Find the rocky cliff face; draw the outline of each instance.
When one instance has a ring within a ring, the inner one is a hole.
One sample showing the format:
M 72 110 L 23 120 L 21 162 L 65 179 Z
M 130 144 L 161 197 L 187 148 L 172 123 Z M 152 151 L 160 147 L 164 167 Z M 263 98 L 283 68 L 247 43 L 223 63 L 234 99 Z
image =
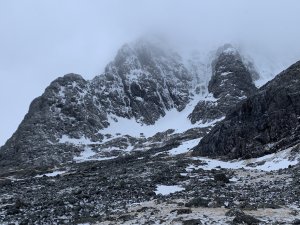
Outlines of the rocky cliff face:
M 69 146 L 59 143 L 58 140 L 63 134 L 67 134 L 71 137 L 80 138 L 83 134 L 95 140 L 101 139 L 101 135 L 96 132 L 109 124 L 105 123 L 107 116 L 97 106 L 93 101 L 93 92 L 90 88 L 89 82 L 85 81 L 81 76 L 74 74 L 69 74 L 57 79 L 50 84 L 45 91 L 43 95 L 35 99 L 31 104 L 28 113 L 13 136 L 7 141 L 6 145 L 1 148 L 1 164 L 13 164 L 19 162 L 30 163 L 34 165 L 52 165 L 70 160 L 73 155 L 81 151 L 74 146 Z
M 225 120 L 217 126 L 213 128 L 211 132 L 203 138 L 194 151 L 194 155 L 217 156 L 225 156 L 229 158 L 248 158 L 260 156 L 280 150 L 295 146 L 299 143 L 300 137 L 300 62 L 297 62 L 286 70 L 279 74 L 276 78 L 260 88 L 256 94 L 248 98 L 236 107 L 232 112 L 228 114 Z
M 77 155 L 84 154 L 90 155 L 97 154 L 108 157 L 116 156 L 130 150 L 148 150 L 152 148 L 160 148 L 167 145 L 174 146 L 182 141 L 201 137 L 208 132 L 208 127 L 221 120 L 230 109 L 237 103 L 252 94 L 256 89 L 252 82 L 251 73 L 239 54 L 233 47 L 227 45 L 218 51 L 214 61 L 208 66 L 204 63 L 199 62 L 196 54 L 185 64 L 179 55 L 166 47 L 141 39 L 132 44 L 126 44 L 118 52 L 114 60 L 106 66 L 104 73 L 89 81 L 85 80 L 79 75 L 69 74 L 52 82 L 43 95 L 33 101 L 27 114 L 15 133 L 1 149 L 0 154 L 0 165 L 5 167 L 14 165 L 31 166 L 53 166 L 61 163 L 72 162 Z M 141 129 L 137 131 L 138 135 L 121 132 L 127 126 L 128 130 Z M 146 137 L 141 128 L 150 127 L 153 131 Z M 208 68 L 212 68 L 212 76 L 208 86 L 205 85 L 211 74 L 207 74 Z M 178 124 L 177 129 L 173 128 L 172 123 Z M 164 127 L 161 124 L 164 117 Z M 119 121 L 126 121 L 125 125 Z
M 209 121 L 217 119 L 225 116 L 229 111 L 232 108 L 239 102 L 244 99 L 252 95 L 257 89 L 253 83 L 251 71 L 249 70 L 243 62 L 241 57 L 237 50 L 230 45 L 225 45 L 218 50 L 216 59 L 212 63 L 212 76 L 210 81 L 208 85 L 208 91 L 215 97 L 211 100 L 207 100 L 199 101 L 192 113 L 189 116 L 193 124 L 200 119 L 205 119 L 205 121 Z
M 106 113 L 128 118 L 135 118 L 136 120 L 146 124 L 154 124 L 157 119 L 165 115 L 165 111 L 175 108 L 179 111 L 185 108 L 190 99 L 190 94 L 194 81 L 192 75 L 183 64 L 179 55 L 175 53 L 163 50 L 149 43 L 142 41 L 138 41 L 134 46 L 124 45 L 119 51 L 114 61 L 107 66 L 104 74 L 93 79 L 92 85 L 101 106 L 105 107 Z

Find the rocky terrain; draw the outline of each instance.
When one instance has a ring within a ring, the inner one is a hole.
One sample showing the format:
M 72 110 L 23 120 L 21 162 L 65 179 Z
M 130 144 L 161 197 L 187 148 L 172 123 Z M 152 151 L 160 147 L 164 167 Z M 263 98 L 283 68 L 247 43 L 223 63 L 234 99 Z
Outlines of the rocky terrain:
M 299 138 L 300 108 L 300 63 L 297 62 L 260 88 L 255 87 L 255 81 L 260 79 L 253 63 L 247 60 L 232 45 L 225 45 L 214 52 L 207 62 L 202 61 L 196 53 L 186 60 L 162 43 L 140 39 L 134 43 L 124 45 L 118 52 L 114 60 L 108 64 L 104 73 L 89 81 L 76 74 L 68 74 L 53 81 L 41 96 L 32 101 L 27 114 L 17 130 L 0 150 L 0 224 L 139 224 L 177 224 L 181 225 L 212 224 L 300 224 L 300 175 L 299 170 L 300 148 Z
M 84 163 L 68 165 L 58 168 L 54 171 L 24 170 L 1 174 L 0 189 L 1 200 L 0 205 L 0 220 L 2 224 L 298 224 L 300 218 L 299 213 L 299 201 L 300 181 L 299 166 L 295 165 L 285 169 L 280 169 L 273 171 L 257 169 L 252 165 L 238 168 L 225 168 L 231 166 L 218 166 L 212 169 L 206 166 L 214 166 L 203 158 L 192 158 L 187 155 L 173 155 L 168 151 L 156 150 L 159 152 L 141 152 L 130 156 L 102 161 L 91 161 Z

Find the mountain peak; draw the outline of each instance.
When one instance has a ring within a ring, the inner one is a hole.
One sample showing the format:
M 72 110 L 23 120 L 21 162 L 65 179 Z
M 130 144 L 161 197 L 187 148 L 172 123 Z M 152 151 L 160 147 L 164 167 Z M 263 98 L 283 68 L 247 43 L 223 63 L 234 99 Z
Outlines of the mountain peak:
M 232 44 L 226 43 L 228 44 L 225 44 L 217 49 L 217 53 L 215 54 L 218 56 L 222 54 L 227 55 L 239 55 L 239 52 L 237 48 L 235 48 Z

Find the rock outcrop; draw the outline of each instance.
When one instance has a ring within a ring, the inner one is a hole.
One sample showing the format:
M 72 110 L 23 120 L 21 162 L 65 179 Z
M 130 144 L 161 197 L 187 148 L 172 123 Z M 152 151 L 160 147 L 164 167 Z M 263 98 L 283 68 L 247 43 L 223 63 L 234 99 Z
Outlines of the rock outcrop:
M 225 116 L 237 103 L 246 98 L 250 96 L 257 90 L 253 82 L 251 72 L 244 63 L 238 51 L 230 45 L 225 45 L 217 51 L 217 55 L 216 59 L 212 63 L 212 76 L 210 81 L 208 85 L 208 90 L 214 97 L 203 101 L 199 101 L 192 113 L 188 116 L 193 124 L 203 118 L 205 122 L 215 120 Z
M 193 152 L 194 155 L 215 156 L 225 156 L 228 158 L 247 158 L 256 157 L 271 153 L 294 146 L 300 142 L 300 63 L 299 61 L 287 69 L 280 73 L 277 77 L 260 88 L 256 94 L 246 99 L 227 115 L 224 121 L 212 129 L 210 133 L 203 138 Z

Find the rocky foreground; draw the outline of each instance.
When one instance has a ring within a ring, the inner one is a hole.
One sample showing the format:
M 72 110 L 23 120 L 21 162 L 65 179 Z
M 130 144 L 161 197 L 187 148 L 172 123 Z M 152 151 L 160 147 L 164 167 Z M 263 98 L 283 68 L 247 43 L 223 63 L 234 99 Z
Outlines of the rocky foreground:
M 132 155 L 104 161 L 91 161 L 69 165 L 49 171 L 45 170 L 24 170 L 2 173 L 0 180 L 0 224 L 181 224 L 185 225 L 206 224 L 300 224 L 300 204 L 299 200 L 300 190 L 300 178 L 299 165 L 292 165 L 287 168 L 268 172 L 256 169 L 249 169 L 252 165 L 247 165 L 247 169 L 243 168 L 235 169 L 226 169 L 219 167 L 211 169 L 205 167 L 206 163 L 203 158 L 191 157 L 187 154 L 170 155 L 168 151 L 156 151 L 138 152 Z

